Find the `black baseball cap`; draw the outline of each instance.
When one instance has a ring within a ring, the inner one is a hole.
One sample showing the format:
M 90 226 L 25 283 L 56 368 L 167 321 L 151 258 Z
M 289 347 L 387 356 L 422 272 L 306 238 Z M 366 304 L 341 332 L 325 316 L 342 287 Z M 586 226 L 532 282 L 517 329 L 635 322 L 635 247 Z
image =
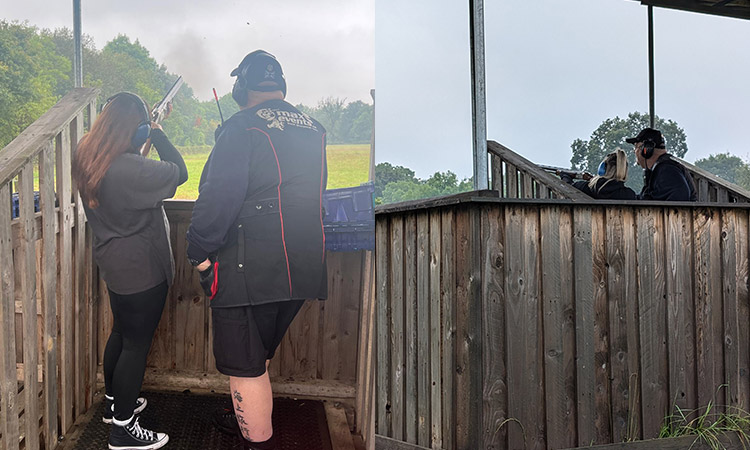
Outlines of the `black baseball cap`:
M 243 80 L 245 84 L 245 89 L 256 91 L 268 92 L 280 90 L 286 95 L 286 84 L 282 68 L 275 56 L 263 50 L 257 50 L 245 56 L 237 68 L 230 73 L 230 76 L 236 76 Z
M 650 141 L 654 142 L 656 148 L 665 148 L 665 141 L 660 131 L 652 128 L 645 128 L 635 137 L 625 139 L 626 143 L 634 144 L 646 141 Z

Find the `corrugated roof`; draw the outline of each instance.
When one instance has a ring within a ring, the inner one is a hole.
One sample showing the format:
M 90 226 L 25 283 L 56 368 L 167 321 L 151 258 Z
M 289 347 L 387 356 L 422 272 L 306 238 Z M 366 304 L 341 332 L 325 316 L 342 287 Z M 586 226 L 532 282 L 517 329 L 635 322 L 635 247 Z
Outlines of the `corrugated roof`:
M 636 0 L 645 5 L 651 5 L 655 7 L 660 7 L 694 12 L 722 16 L 744 19 L 750 19 L 750 0 Z

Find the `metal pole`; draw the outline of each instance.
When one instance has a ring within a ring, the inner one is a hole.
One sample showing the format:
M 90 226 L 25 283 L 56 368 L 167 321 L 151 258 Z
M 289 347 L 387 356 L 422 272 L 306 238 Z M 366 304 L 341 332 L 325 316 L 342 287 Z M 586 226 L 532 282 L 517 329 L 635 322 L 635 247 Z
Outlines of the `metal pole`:
M 648 8 L 648 47 L 649 69 L 649 105 L 650 127 L 653 128 L 655 123 L 655 90 L 654 83 L 655 85 L 654 74 L 654 37 L 653 14 L 653 6 L 649 5 Z
M 74 37 L 74 60 L 73 64 L 74 68 L 74 83 L 75 87 L 82 87 L 82 54 L 81 31 L 81 0 L 73 0 L 73 16 L 74 23 L 73 27 Z
M 484 14 L 484 0 L 469 0 L 470 6 L 470 36 L 471 58 L 472 104 L 473 140 L 473 186 L 475 190 L 485 190 L 489 188 L 488 175 L 488 160 L 486 126 L 486 91 L 485 87 Z

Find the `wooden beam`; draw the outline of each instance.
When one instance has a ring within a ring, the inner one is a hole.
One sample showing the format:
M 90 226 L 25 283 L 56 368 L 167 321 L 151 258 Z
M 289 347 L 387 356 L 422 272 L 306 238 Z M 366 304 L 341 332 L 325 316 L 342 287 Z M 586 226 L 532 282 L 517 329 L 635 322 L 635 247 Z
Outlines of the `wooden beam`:
M 345 409 L 336 406 L 330 402 L 326 402 L 324 405 L 332 447 L 337 450 L 354 450 L 354 444 L 347 419 Z
M 428 448 L 400 441 L 395 440 L 384 436 L 376 435 L 375 440 L 376 450 L 429 450 Z
M 72 90 L 55 105 L 29 126 L 0 152 L 0 181 L 7 184 L 21 169 L 24 165 L 36 157 L 49 141 L 53 139 L 67 127 L 73 117 L 83 110 L 98 94 L 99 90 L 91 88 L 77 88 Z

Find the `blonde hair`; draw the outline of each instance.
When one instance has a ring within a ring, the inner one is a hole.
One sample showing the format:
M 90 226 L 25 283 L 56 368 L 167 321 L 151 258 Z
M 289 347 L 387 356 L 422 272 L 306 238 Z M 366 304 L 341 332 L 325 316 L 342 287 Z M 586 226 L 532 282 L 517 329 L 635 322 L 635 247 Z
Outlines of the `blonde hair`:
M 607 180 L 604 185 L 613 180 L 620 181 L 625 181 L 627 177 L 628 167 L 627 155 L 623 150 L 617 149 L 616 151 L 607 155 L 604 160 L 606 168 L 605 170 L 605 174 L 601 176 L 595 176 L 588 182 L 589 188 L 594 189 L 599 179 L 603 178 Z

